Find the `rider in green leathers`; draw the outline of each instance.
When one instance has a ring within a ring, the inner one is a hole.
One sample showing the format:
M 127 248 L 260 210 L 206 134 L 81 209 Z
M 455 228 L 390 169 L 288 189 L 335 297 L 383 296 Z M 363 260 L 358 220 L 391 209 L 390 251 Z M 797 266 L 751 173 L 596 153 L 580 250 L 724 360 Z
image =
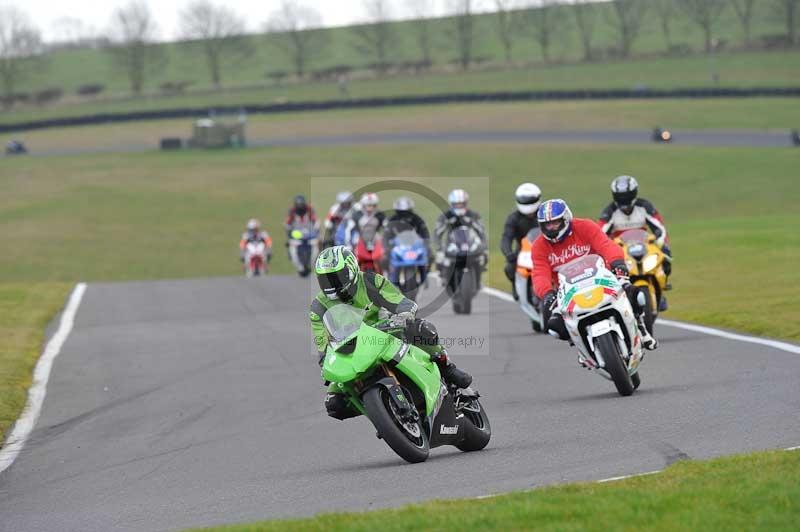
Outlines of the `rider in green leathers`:
M 323 321 L 324 314 L 331 306 L 344 303 L 365 310 L 364 322 L 372 326 L 378 322 L 380 309 L 385 309 L 391 315 L 390 322 L 404 328 L 404 339 L 426 351 L 439 366 L 444 380 L 460 388 L 467 388 L 471 383 L 472 377 L 449 361 L 444 347 L 438 343 L 438 334 L 433 324 L 425 320 L 416 318 L 417 304 L 408 298 L 386 278 L 373 272 L 361 272 L 354 254 L 344 246 L 334 246 L 322 251 L 316 261 L 315 271 L 321 290 L 311 303 L 309 316 L 320 363 L 324 360 L 329 340 Z M 329 416 L 339 419 L 345 419 L 359 414 L 351 408 L 343 395 L 330 388 L 324 403 Z

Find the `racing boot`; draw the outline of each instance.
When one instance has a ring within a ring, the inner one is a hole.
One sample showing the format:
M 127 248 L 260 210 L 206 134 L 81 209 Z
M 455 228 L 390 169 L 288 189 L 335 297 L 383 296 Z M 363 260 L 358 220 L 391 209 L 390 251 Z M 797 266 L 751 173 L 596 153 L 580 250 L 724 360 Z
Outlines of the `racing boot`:
M 658 306 L 658 311 L 661 312 L 668 310 L 668 304 L 666 296 L 665 297 L 662 293 Z
M 644 317 L 641 313 L 637 318 L 637 322 L 641 335 L 642 340 L 642 344 L 645 349 L 650 351 L 655 350 L 658 346 L 658 341 L 648 332 L 644 322 Z
M 457 368 L 448 358 L 446 353 L 443 348 L 440 352 L 430 355 L 431 360 L 437 364 L 444 380 L 447 384 L 451 384 L 461 389 L 468 388 L 472 382 L 473 378 L 470 374 Z

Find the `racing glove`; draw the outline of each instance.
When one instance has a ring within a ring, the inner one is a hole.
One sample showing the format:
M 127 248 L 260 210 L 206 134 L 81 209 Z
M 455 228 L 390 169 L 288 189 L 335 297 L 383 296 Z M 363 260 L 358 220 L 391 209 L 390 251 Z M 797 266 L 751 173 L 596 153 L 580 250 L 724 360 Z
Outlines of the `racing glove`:
M 513 252 L 511 252 L 505 256 L 507 262 L 510 263 L 516 263 L 518 257 L 517 253 Z
M 414 312 L 401 312 L 390 317 L 389 324 L 393 327 L 406 327 L 408 322 L 414 320 Z
M 627 266 L 624 260 L 617 260 L 611 263 L 611 271 L 621 280 L 627 281 L 629 275 L 629 271 Z
M 549 311 L 551 310 L 556 300 L 556 293 L 553 289 L 544 295 L 543 302 L 543 308 Z

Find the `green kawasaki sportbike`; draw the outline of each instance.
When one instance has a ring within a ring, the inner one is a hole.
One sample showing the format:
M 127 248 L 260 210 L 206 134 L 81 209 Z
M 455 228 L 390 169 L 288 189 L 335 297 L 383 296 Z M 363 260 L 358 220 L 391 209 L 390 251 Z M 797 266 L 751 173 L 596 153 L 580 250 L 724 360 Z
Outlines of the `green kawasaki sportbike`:
M 403 329 L 388 322 L 379 322 L 374 327 L 362 322 L 365 312 L 344 303 L 328 309 L 323 319 L 330 341 L 322 367 L 322 377 L 331 384 L 330 391 L 344 394 L 355 409 L 369 418 L 377 430 L 377 436 L 382 439 L 402 458 L 411 463 L 426 461 L 430 448 L 445 445 L 453 445 L 463 451 L 475 451 L 484 448 L 490 440 L 491 430 L 488 418 L 479 400 L 479 394 L 470 388 L 458 389 L 443 382 L 438 367 L 425 351 L 398 338 L 395 334 L 402 334 Z

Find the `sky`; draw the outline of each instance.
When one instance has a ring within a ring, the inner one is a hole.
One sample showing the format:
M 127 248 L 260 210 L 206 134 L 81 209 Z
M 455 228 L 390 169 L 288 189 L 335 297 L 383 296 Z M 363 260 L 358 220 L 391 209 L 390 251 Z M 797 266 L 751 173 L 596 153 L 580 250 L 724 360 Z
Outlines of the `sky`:
M 119 6 L 127 4 L 129 0 L 26 0 L 22 1 L 0 0 L 0 6 L 15 6 L 25 12 L 42 33 L 44 40 L 49 41 L 62 40 L 66 33 L 66 25 L 58 22 L 66 17 L 80 20 L 82 27 L 92 29 L 96 32 L 102 32 L 108 27 L 112 12 Z M 339 26 L 361 21 L 365 19 L 364 0 L 300 0 L 303 4 L 312 7 L 321 13 L 324 26 Z M 246 18 L 249 31 L 258 32 L 269 16 L 280 5 L 280 0 L 211 0 L 216 4 L 222 3 Z M 157 19 L 160 31 L 160 40 L 175 40 L 178 36 L 178 14 L 191 0 L 146 0 Z M 412 15 L 411 0 L 389 0 L 392 11 L 392 18 L 406 18 Z M 434 14 L 441 14 L 446 0 L 428 2 L 434 6 Z M 484 0 L 485 5 L 493 3 Z

